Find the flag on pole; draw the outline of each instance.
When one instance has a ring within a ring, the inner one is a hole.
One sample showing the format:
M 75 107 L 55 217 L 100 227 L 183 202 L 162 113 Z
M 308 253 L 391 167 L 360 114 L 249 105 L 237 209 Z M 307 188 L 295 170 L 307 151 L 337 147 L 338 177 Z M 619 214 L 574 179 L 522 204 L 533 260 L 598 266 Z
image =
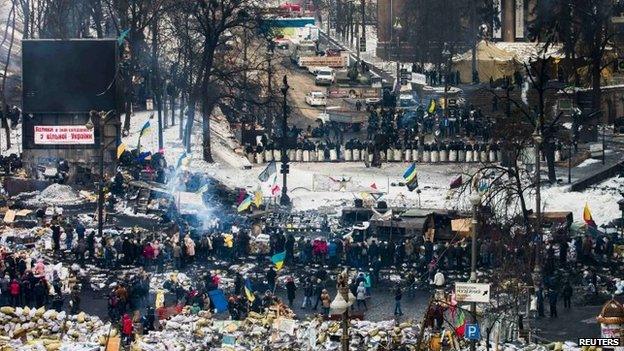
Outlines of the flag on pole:
M 415 176 L 408 182 L 406 184 L 407 187 L 410 192 L 414 191 L 419 186 L 418 181 L 417 175 L 413 175 Z
M 139 136 L 140 137 L 142 137 L 149 134 L 152 130 L 151 125 L 149 119 L 143 126 L 141 129 Z
M 120 33 L 119 37 L 117 38 L 117 42 L 119 46 L 121 46 L 125 40 L 128 35 L 130 31 L 130 29 L 128 28 Z
M 285 259 L 286 253 L 286 251 L 282 251 L 284 252 L 278 253 L 276 254 L 271 257 L 271 260 L 275 266 L 277 270 L 279 270 L 283 267 Z
M 120 143 L 117 147 L 117 159 L 119 159 L 125 151 L 127 147 L 126 144 L 122 143 Z
M 586 203 L 583 212 L 583 219 L 588 227 L 592 228 L 596 228 L 597 226 L 594 220 L 587 202 Z
M 246 277 L 244 286 L 245 294 L 248 300 L 249 301 L 253 303 L 253 302 L 255 299 L 255 297 L 253 293 L 253 289 L 251 281 L 248 277 L 247 279 Z
M 142 126 L 138 139 L 137 148 L 139 151 L 140 153 L 141 147 L 141 138 L 144 136 L 149 134 L 151 130 L 151 126 L 149 120 Z
M 253 196 L 249 195 L 238 205 L 237 212 L 242 212 L 246 210 L 251 206 L 252 202 L 252 197 Z
M 454 325 L 455 333 L 459 336 L 463 337 L 465 332 L 465 327 L 466 323 L 465 316 L 463 310 L 457 308 L 457 310 Z
M 271 187 L 271 194 L 272 196 L 276 196 L 280 191 L 281 189 L 277 183 L 277 174 L 275 174 L 273 180 L 273 184 Z
M 261 190 L 259 190 L 254 193 L 254 195 L 253 204 L 258 208 L 262 205 L 263 199 L 263 194 Z
M 191 157 L 190 159 L 190 155 L 187 154 L 185 150 L 180 156 L 178 160 L 176 165 L 176 169 L 178 169 L 181 167 L 188 167 L 190 163 Z
M 205 184 L 196 191 L 197 194 L 202 194 L 207 191 L 208 191 L 209 187 L 208 184 Z
M 403 177 L 406 181 L 406 185 L 408 189 L 410 192 L 418 188 L 418 181 L 417 177 L 416 164 L 412 163 L 405 172 L 404 171 Z
M 265 182 L 268 181 L 271 176 L 277 172 L 276 162 L 275 161 L 271 161 L 261 173 L 259 174 L 258 178 L 261 182 Z
M 462 175 L 460 175 L 450 183 L 450 189 L 455 189 L 461 187 L 463 183 Z
M 403 175 L 403 178 L 409 183 L 415 177 L 416 177 L 417 172 L 416 169 L 416 164 L 414 163 L 412 163 L 406 170 Z
M 435 112 L 436 108 L 436 104 L 435 99 L 430 99 L 429 105 L 428 106 L 427 111 L 429 114 L 433 114 Z

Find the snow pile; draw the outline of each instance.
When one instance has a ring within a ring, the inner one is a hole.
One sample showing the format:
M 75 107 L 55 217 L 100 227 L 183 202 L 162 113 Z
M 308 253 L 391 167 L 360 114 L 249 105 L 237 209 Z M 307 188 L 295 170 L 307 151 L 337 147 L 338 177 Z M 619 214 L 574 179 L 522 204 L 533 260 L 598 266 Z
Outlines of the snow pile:
M 586 167 L 596 163 L 600 163 L 602 161 L 598 159 L 589 158 L 585 160 L 576 167 L 578 167 L 583 168 L 581 167 Z
M 61 206 L 76 205 L 84 203 L 85 199 L 76 191 L 69 186 L 55 183 L 49 186 L 32 199 L 26 201 L 27 204 L 36 206 L 40 204 Z
M 569 187 L 554 187 L 543 190 L 542 195 L 544 210 L 549 211 L 571 211 L 576 222 L 582 222 L 582 217 L 583 209 L 586 203 L 590 209 L 594 220 L 599 226 L 607 224 L 613 220 L 620 217 L 620 211 L 617 203 L 623 196 L 619 193 L 624 191 L 624 177 L 614 177 L 591 187 L 583 192 L 575 192 L 569 191 Z

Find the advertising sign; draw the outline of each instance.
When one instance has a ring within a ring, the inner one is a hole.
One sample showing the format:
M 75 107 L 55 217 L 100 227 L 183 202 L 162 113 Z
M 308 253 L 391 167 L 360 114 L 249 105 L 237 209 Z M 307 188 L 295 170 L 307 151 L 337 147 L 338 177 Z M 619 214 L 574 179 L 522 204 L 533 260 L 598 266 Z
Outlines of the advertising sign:
M 464 283 L 456 282 L 455 285 L 455 292 L 457 301 L 471 302 L 484 303 L 488 303 L 490 300 L 490 284 L 472 283 Z
M 305 57 L 300 57 L 298 64 L 301 67 L 326 66 L 332 68 L 344 68 L 346 64 L 346 59 L 341 56 L 309 56 Z
M 86 145 L 95 143 L 93 129 L 89 130 L 86 126 L 78 125 L 67 125 L 63 126 L 34 126 L 34 144 L 53 145 L 80 145 L 78 144 Z

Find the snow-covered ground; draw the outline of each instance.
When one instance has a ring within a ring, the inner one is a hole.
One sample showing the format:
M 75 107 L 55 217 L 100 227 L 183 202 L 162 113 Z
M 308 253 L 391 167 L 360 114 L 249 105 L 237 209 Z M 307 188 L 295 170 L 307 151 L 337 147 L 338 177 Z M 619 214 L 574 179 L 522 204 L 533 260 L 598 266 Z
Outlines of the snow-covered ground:
M 397 184 L 402 181 L 402 175 L 408 165 L 404 163 L 385 163 L 382 168 L 366 168 L 362 162 L 349 163 L 293 163 L 288 178 L 288 189 L 295 208 L 301 210 L 323 207 L 339 209 L 342 205 L 352 205 L 354 198 L 367 197 L 362 193 L 379 192 L 386 193 L 382 199 L 393 205 L 403 205 L 427 208 L 450 209 L 465 209 L 466 203 L 449 196 L 449 183 L 461 173 L 466 173 L 471 170 L 456 164 L 425 165 L 420 163 L 417 167 L 421 194 L 407 191 L 406 187 Z M 212 146 L 216 164 L 209 164 L 203 161 L 201 155 L 201 127 L 194 128 L 192 161 L 189 168 L 194 171 L 204 172 L 233 188 L 242 187 L 254 192 L 259 186 L 267 197 L 270 193 L 270 184 L 261 184 L 257 177 L 264 169 L 266 165 L 256 165 L 246 170 L 241 166 L 247 162 L 244 157 L 233 152 L 236 145 L 232 138 L 226 122 L 213 120 L 212 126 L 213 134 Z M 601 225 L 620 217 L 617 202 L 621 197 L 618 191 L 624 191 L 624 178 L 612 178 L 583 192 L 569 192 L 568 186 L 554 186 L 542 189 L 543 211 L 572 211 L 576 221 L 582 221 L 582 211 L 586 201 L 592 211 L 596 223 Z M 169 164 L 175 165 L 183 150 L 181 142 L 177 138 L 178 126 L 169 128 L 164 131 L 165 145 L 165 156 Z M 149 116 L 143 112 L 133 117 L 130 135 L 124 140 L 131 147 L 136 146 L 138 132 Z M 142 150 L 157 151 L 157 135 L 156 130 L 142 140 Z M 341 190 L 340 180 L 348 181 L 345 190 Z M 281 174 L 277 174 L 277 184 L 281 186 Z M 528 198 L 529 205 L 533 205 L 535 200 Z M 156 119 L 150 121 L 156 129 Z

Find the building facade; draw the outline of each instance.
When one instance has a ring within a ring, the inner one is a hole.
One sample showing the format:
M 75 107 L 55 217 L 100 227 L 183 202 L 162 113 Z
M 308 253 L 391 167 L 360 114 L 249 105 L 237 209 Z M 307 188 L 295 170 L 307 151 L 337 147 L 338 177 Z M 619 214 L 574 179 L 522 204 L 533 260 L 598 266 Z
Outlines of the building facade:
M 528 25 L 534 18 L 535 8 L 537 4 L 537 0 L 494 0 L 498 2 L 500 27 L 490 31 L 489 35 L 495 41 L 513 42 L 526 41 L 528 36 Z M 377 49 L 377 56 L 387 60 L 396 58 L 396 42 L 395 31 L 393 26 L 397 19 L 401 22 L 403 26 L 408 25 L 402 16 L 404 7 L 410 0 L 378 0 L 377 13 L 377 34 L 378 38 Z M 409 45 L 401 45 L 403 50 L 409 50 Z

